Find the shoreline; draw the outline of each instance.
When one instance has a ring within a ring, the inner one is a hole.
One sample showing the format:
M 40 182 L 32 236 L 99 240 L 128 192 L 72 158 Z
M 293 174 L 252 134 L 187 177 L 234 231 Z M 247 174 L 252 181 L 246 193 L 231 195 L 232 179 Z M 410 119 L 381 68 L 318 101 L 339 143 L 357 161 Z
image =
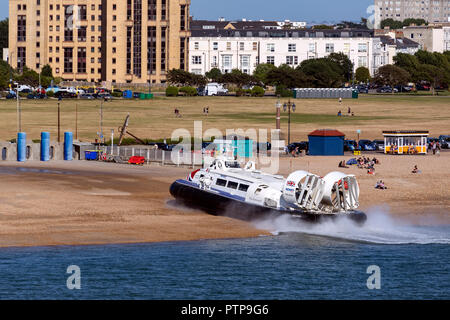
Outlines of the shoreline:
M 171 182 L 188 174 L 192 169 L 151 165 L 142 167 L 86 161 L 74 162 L 55 161 L 47 163 L 35 162 L 20 163 L 6 162 L 0 163 L 0 247 L 39 247 L 136 244 L 189 241 L 249 238 L 273 235 L 270 230 L 258 230 L 254 224 L 225 217 L 212 216 L 197 210 L 173 206 L 171 197 L 168 191 Z M 348 160 L 349 156 L 325 157 L 280 158 L 280 172 L 285 177 L 290 171 L 305 170 L 321 175 L 334 171 L 342 171 L 356 176 L 360 185 L 360 194 L 361 209 L 367 213 L 379 207 L 386 208 L 389 216 L 420 225 L 450 225 L 450 154 L 443 154 L 439 157 L 428 156 L 422 157 L 408 156 L 402 158 L 376 154 L 381 161 L 374 176 L 368 175 L 365 171 L 354 167 L 346 169 L 337 168 L 337 164 L 344 159 Z M 389 190 L 375 190 L 374 185 L 380 179 L 386 182 Z M 423 172 L 419 175 L 412 175 L 409 171 L 416 163 Z

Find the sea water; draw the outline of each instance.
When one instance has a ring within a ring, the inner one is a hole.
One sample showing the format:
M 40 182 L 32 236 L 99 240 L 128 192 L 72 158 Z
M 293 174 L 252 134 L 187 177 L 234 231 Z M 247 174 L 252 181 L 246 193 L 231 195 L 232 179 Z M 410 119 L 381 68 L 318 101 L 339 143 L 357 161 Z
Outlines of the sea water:
M 0 299 L 284 299 L 288 300 L 311 299 L 450 299 L 450 226 L 439 226 L 427 227 L 410 225 L 396 221 L 381 213 L 371 213 L 367 224 L 361 227 L 345 220 L 316 225 L 304 224 L 294 219 L 281 218 L 268 221 L 256 221 L 255 225 L 272 231 L 274 235 L 249 239 L 212 240 L 147 244 L 88 246 L 68 246 L 0 249 Z M 68 289 L 68 278 L 74 275 L 67 272 L 69 266 L 79 267 L 79 289 Z M 372 275 L 370 266 L 379 267 L 379 289 L 369 289 L 368 280 Z

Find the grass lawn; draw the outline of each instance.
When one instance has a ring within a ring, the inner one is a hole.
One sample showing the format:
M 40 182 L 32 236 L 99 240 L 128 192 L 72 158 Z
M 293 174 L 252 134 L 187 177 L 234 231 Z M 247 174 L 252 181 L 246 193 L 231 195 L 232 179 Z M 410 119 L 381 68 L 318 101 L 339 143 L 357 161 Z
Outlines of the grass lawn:
M 362 130 L 361 138 L 373 139 L 382 137 L 381 130 L 408 129 L 429 130 L 432 136 L 443 134 L 450 134 L 450 97 L 410 96 L 403 95 L 383 96 L 362 95 L 359 99 L 347 99 L 340 105 L 336 99 L 296 99 L 297 111 L 291 114 L 291 140 L 306 140 L 308 133 L 316 129 L 328 128 L 337 129 L 345 133 L 349 139 L 356 139 L 356 130 Z M 176 128 L 185 128 L 193 133 L 193 121 L 203 121 L 203 130 L 217 128 L 225 133 L 225 129 L 275 129 L 276 98 L 224 97 L 188 97 L 168 98 L 162 97 L 151 100 L 115 100 L 103 104 L 103 133 L 109 138 L 111 129 L 117 130 L 122 124 L 127 114 L 131 115 L 129 131 L 144 139 L 153 139 L 170 138 Z M 100 129 L 100 101 L 78 100 L 62 100 L 61 105 L 61 131 L 75 131 L 75 110 L 78 105 L 78 136 L 81 141 L 94 141 Z M 57 132 L 57 100 L 36 101 L 23 99 L 21 103 L 22 111 L 22 131 L 27 132 L 29 139 L 39 139 L 41 131 L 49 131 L 55 140 Z M 0 140 L 7 140 L 15 138 L 17 129 L 16 101 L 0 100 Z M 282 131 L 287 135 L 288 114 L 282 111 Z M 182 117 L 177 119 L 174 115 L 174 108 L 180 109 Z M 354 113 L 355 117 L 346 117 L 349 106 Z M 208 118 L 203 113 L 203 108 L 208 106 L 210 111 Z M 339 109 L 345 117 L 337 117 Z M 282 104 L 289 99 L 281 99 Z

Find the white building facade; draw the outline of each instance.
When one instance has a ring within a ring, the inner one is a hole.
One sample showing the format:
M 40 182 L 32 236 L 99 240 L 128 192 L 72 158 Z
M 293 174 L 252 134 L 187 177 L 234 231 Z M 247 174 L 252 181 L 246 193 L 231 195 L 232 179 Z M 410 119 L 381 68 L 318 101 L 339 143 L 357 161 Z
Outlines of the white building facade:
M 333 30 L 320 31 L 315 30 L 296 32 L 281 30 L 270 32 L 253 32 L 232 30 L 225 32 L 214 31 L 197 33 L 193 31 L 190 40 L 189 60 L 189 71 L 198 74 L 204 74 L 214 68 L 220 69 L 223 73 L 227 73 L 234 69 L 238 69 L 247 74 L 252 74 L 258 64 L 266 63 L 278 66 L 286 64 L 294 68 L 300 65 L 303 60 L 326 57 L 331 53 L 337 53 L 341 52 L 347 55 L 354 65 L 355 70 L 359 67 L 367 67 L 373 75 L 376 72 L 383 60 L 380 39 L 372 37 L 370 32 L 364 32 Z

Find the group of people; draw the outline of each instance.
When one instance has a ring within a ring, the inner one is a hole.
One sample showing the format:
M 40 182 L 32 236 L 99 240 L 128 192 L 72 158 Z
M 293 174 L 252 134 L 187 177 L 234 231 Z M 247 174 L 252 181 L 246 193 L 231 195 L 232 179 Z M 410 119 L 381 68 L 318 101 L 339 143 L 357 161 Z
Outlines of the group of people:
M 348 116 L 353 116 L 351 117 L 355 116 L 354 112 L 352 112 L 350 107 L 348 107 L 347 117 Z M 343 111 L 339 110 L 337 116 L 340 117 L 342 116 L 342 112 Z
M 367 169 L 367 173 L 370 174 L 375 174 L 375 165 L 380 163 L 380 161 L 376 158 L 371 159 L 368 157 L 359 157 L 357 160 L 357 164 L 358 168 L 363 169 Z
M 438 141 L 431 141 L 428 146 L 428 150 L 426 151 L 430 151 L 430 149 L 433 153 L 433 155 L 440 154 L 441 146 L 440 142 Z

